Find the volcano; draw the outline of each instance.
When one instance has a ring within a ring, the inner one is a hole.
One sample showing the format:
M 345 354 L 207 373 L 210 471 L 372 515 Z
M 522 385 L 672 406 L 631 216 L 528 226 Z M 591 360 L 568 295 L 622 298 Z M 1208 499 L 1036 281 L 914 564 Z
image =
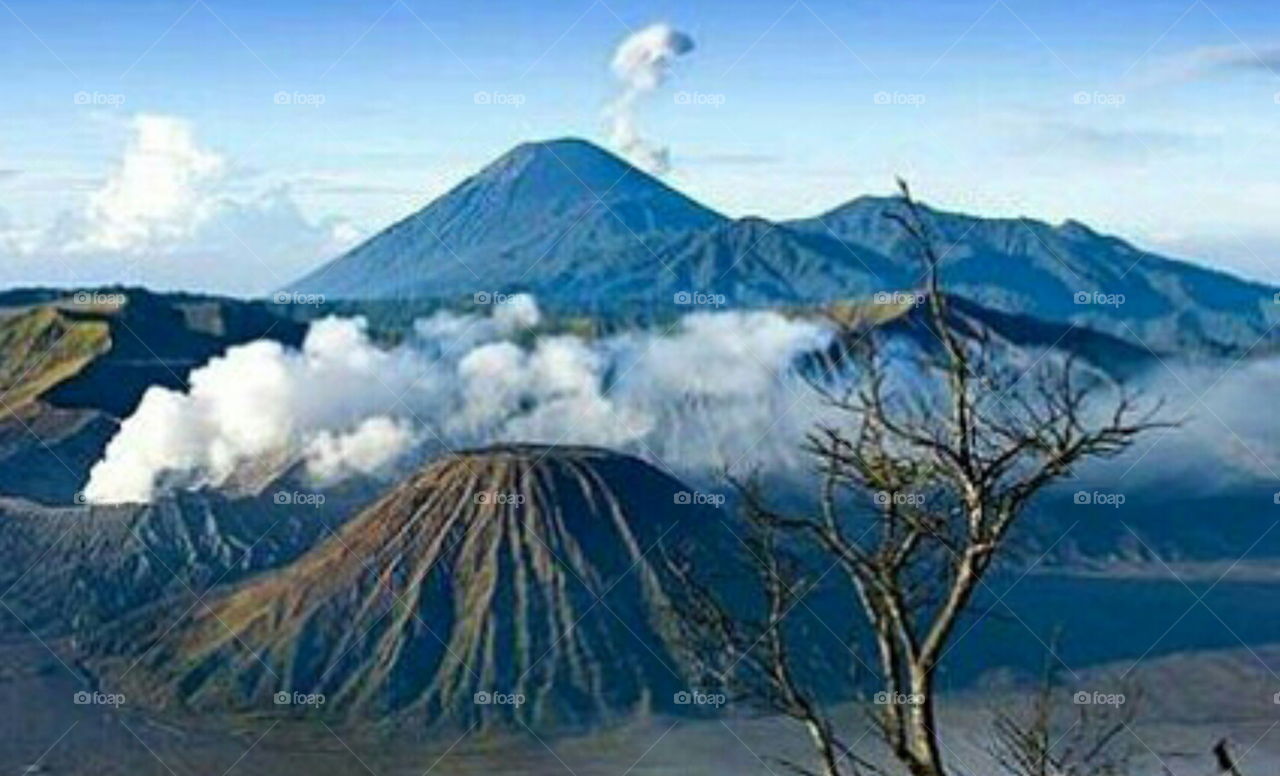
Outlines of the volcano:
M 192 612 L 166 633 L 143 642 L 145 668 L 132 673 L 130 690 L 158 703 L 207 710 L 279 712 L 277 697 L 323 699 L 322 712 L 348 720 L 407 721 L 429 727 L 575 729 L 638 712 L 668 709 L 688 683 L 668 610 L 679 593 L 671 563 L 722 561 L 732 536 L 718 524 L 721 512 L 663 473 L 633 457 L 592 448 L 509 446 L 449 455 L 405 481 L 294 563 L 229 592 L 201 612 Z M 711 536 L 727 538 L 720 551 Z
M 532 292 L 545 308 L 578 315 L 676 309 L 687 294 L 710 295 L 724 305 L 749 307 L 825 303 L 914 288 L 922 281 L 918 252 L 888 215 L 903 208 L 901 197 L 859 197 L 816 217 L 785 221 L 725 217 L 586 140 L 562 139 L 521 144 L 425 207 L 288 286 L 287 290 L 349 300 L 469 299 L 478 293 Z M 983 218 L 920 206 L 942 253 L 944 283 L 952 293 L 1002 313 L 1091 328 L 1155 349 L 1202 348 L 1236 354 L 1276 337 L 1272 328 L 1275 288 L 1156 254 L 1073 221 L 1053 224 L 1024 217 Z M 1085 303 L 1100 294 L 1116 304 Z
M 518 145 L 435 201 L 288 287 L 298 291 L 320 290 L 333 299 L 471 298 L 478 291 L 545 290 L 563 285 L 559 298 L 580 305 L 611 282 L 632 295 L 638 290 L 617 278 L 649 277 L 662 267 L 657 256 L 672 238 L 708 228 L 728 220 L 603 149 L 579 139 L 564 139 Z

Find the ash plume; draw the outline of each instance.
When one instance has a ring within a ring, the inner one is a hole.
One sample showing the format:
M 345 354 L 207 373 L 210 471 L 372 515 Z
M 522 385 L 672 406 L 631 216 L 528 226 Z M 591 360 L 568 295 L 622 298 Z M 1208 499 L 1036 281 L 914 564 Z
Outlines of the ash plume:
M 669 169 L 669 149 L 642 136 L 638 127 L 637 114 L 638 103 L 643 97 L 656 91 L 668 78 L 675 60 L 694 49 L 693 38 L 660 22 L 635 32 L 623 41 L 615 51 L 610 67 L 623 85 L 622 93 L 605 109 L 605 116 L 609 123 L 609 134 L 612 143 L 646 170 L 660 175 Z

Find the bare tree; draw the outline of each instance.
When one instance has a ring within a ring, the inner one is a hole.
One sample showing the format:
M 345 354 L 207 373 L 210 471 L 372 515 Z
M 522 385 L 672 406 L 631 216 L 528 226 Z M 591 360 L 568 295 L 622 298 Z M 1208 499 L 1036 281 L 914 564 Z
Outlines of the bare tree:
M 1121 701 L 1115 704 L 1063 703 L 1056 697 L 1053 665 L 1047 662 L 1038 691 L 1020 710 L 1016 701 L 1002 705 L 994 714 L 990 752 L 995 762 L 1008 776 L 1123 776 L 1129 773 L 1135 750 L 1129 728 L 1136 720 L 1139 700 L 1135 685 L 1125 685 L 1123 693 L 1113 693 Z
M 692 664 L 702 668 L 701 682 L 731 687 L 737 701 L 756 705 L 802 724 L 821 762 L 818 771 L 784 758 L 771 758 L 787 769 L 803 776 L 832 776 L 878 772 L 873 764 L 857 756 L 843 739 L 800 675 L 807 673 L 803 658 L 797 655 L 783 622 L 809 591 L 802 564 L 779 543 L 783 536 L 774 517 L 759 509 L 746 511 L 747 531 L 740 538 L 753 580 L 739 575 L 734 565 L 716 582 L 709 582 L 706 573 L 697 573 L 685 558 L 671 564 L 685 591 L 674 613 L 676 625 L 683 627 Z M 751 591 L 757 600 L 729 602 L 718 591 L 725 582 Z M 739 483 L 741 495 L 749 504 L 763 503 L 758 482 Z
M 773 508 L 755 485 L 742 486 L 743 507 L 754 535 L 751 555 L 765 581 L 768 614 L 744 629 L 741 614 L 700 595 L 694 629 L 709 632 L 728 654 L 737 680 L 774 709 L 804 723 L 818 749 L 824 776 L 863 772 L 875 766 L 852 755 L 814 699 L 801 688 L 779 623 L 791 598 L 804 595 L 804 585 L 780 565 L 778 534 L 818 547 L 851 584 L 850 612 L 860 612 L 871 630 L 880 695 L 889 702 L 877 704 L 874 724 L 895 759 L 913 776 L 947 776 L 938 726 L 936 687 L 939 665 L 957 636 L 957 627 L 1007 543 L 1011 529 L 1036 496 L 1087 460 L 1114 456 L 1129 447 L 1137 436 L 1157 426 L 1158 404 L 1144 407 L 1122 387 L 1072 358 L 1046 352 L 1033 360 L 1021 348 L 1000 339 L 978 321 L 956 312 L 941 287 L 941 254 L 927 218 L 901 181 L 901 210 L 889 214 L 919 256 L 926 283 L 917 333 L 925 345 L 907 349 L 888 341 L 879 327 L 838 320 L 856 378 L 838 390 L 818 380 L 814 383 L 839 420 L 815 428 L 805 444 L 822 482 L 820 505 L 812 514 L 787 514 Z

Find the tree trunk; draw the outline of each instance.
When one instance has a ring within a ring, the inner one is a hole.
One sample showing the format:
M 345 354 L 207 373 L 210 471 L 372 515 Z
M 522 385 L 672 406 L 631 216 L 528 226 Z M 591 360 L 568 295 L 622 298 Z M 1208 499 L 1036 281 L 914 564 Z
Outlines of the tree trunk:
M 945 776 L 938 738 L 935 714 L 933 671 L 932 667 L 912 666 L 910 679 L 911 693 L 907 715 L 907 734 L 908 766 L 913 776 Z

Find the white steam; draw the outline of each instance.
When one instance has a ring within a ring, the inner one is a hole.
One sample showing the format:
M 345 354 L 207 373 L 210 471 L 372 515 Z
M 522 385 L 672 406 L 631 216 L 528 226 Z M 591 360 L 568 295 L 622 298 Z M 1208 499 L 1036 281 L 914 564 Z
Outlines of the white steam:
M 145 502 L 168 490 L 236 485 L 296 464 L 320 485 L 354 475 L 394 473 L 396 464 L 414 465 L 443 451 L 503 442 L 598 445 L 630 452 L 686 478 L 757 469 L 776 474 L 801 473 L 806 463 L 799 443 L 816 422 L 836 420 L 802 374 L 801 357 L 828 349 L 833 334 L 823 323 L 759 311 L 700 312 L 685 316 L 668 332 L 631 330 L 597 340 L 566 334 L 528 336 L 541 317 L 533 298 L 517 295 L 485 315 L 437 314 L 417 322 L 405 343 L 389 349 L 372 342 L 363 319 L 324 319 L 313 324 L 299 350 L 264 340 L 232 348 L 191 373 L 189 391 L 150 388 L 92 470 L 85 497 L 96 503 Z M 1277 481 L 1277 428 L 1258 401 L 1280 377 L 1280 361 L 1245 361 L 1230 369 L 1177 367 L 1177 374 L 1158 371 L 1136 386 L 1149 400 L 1166 399 L 1162 420 L 1184 420 L 1182 428 L 1150 434 L 1126 455 L 1100 469 L 1076 473 L 1135 488 L 1158 482 L 1211 489 L 1243 483 Z M 1206 456 L 1220 465 L 1212 478 L 1203 472 Z M 901 377 L 919 393 L 918 376 L 907 370 Z
M 623 41 L 616 50 L 611 63 L 612 70 L 623 83 L 623 91 L 606 109 L 605 114 L 610 124 L 610 141 L 645 169 L 657 175 L 669 170 L 669 149 L 646 139 L 639 132 L 636 115 L 637 103 L 644 95 L 654 92 L 664 83 L 669 75 L 674 61 L 695 48 L 691 37 L 665 24 L 655 24 L 634 33 Z
M 1265 483 L 1280 489 L 1280 428 L 1269 403 L 1280 380 L 1280 359 L 1271 357 L 1206 363 L 1162 365 L 1136 388 L 1151 401 L 1162 401 L 1159 419 L 1178 426 L 1154 431 L 1143 438 L 1115 465 L 1120 473 L 1117 480 L 1111 468 L 1100 476 L 1112 475 L 1112 481 L 1135 488 L 1156 485 L 1206 493 Z
M 411 445 L 414 438 L 412 427 L 407 421 L 383 416 L 374 416 L 364 420 L 350 433 L 344 434 L 322 429 L 306 446 L 304 454 L 311 474 L 322 482 L 337 480 L 351 473 L 373 474 Z
M 409 440 L 397 396 L 412 389 L 417 357 L 412 351 L 384 351 L 370 344 L 363 319 L 328 319 L 313 323 L 300 351 L 265 339 L 234 348 L 191 373 L 186 394 L 155 386 L 146 391 L 138 408 L 109 443 L 104 458 L 93 467 L 84 495 L 91 502 L 148 502 L 159 488 L 223 485 L 239 471 L 272 458 L 302 456 L 317 479 L 335 476 L 346 470 L 370 471 L 388 463 L 405 450 Z
M 799 436 L 812 425 L 821 403 L 795 368 L 796 358 L 829 345 L 832 334 L 824 325 L 767 312 L 691 313 L 666 334 L 634 331 L 597 340 L 568 335 L 541 336 L 524 345 L 514 336 L 540 320 L 533 298 L 518 296 L 486 316 L 440 313 L 416 323 L 411 340 L 390 350 L 372 343 L 363 319 L 326 319 L 313 324 L 299 351 L 266 340 L 235 347 L 192 373 L 187 393 L 152 387 L 92 470 L 85 497 L 95 503 L 144 502 L 169 489 L 224 485 L 271 462 L 302 462 L 308 475 L 322 483 L 358 473 L 375 473 L 406 457 L 496 442 L 529 442 L 600 445 L 631 451 L 660 465 L 687 472 L 785 464 L 796 457 Z

